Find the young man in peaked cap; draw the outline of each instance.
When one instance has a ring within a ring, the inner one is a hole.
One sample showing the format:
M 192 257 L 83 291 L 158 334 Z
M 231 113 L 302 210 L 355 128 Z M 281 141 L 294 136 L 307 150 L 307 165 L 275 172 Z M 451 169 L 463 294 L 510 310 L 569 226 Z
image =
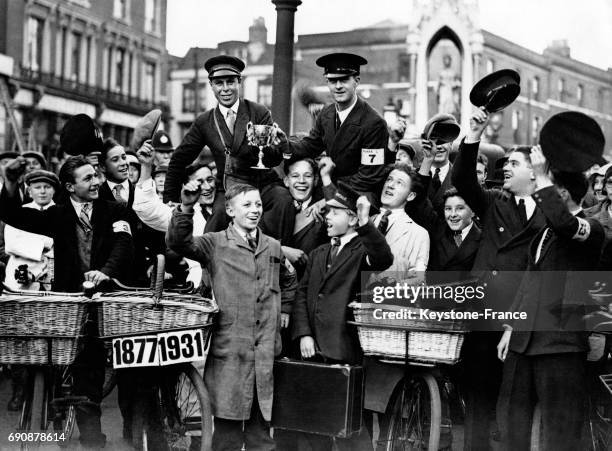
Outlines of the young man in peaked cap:
M 205 64 L 213 92 L 219 105 L 203 113 L 195 121 L 173 154 L 168 171 L 164 196 L 164 201 L 178 201 L 184 168 L 193 162 L 205 146 L 209 147 L 213 154 L 217 170 L 217 194 L 213 215 L 207 223 L 207 231 L 217 231 L 224 230 L 229 222 L 225 212 L 223 192 L 231 186 L 240 183 L 251 184 L 260 190 L 263 203 L 264 213 L 261 223 L 262 231 L 284 243 L 289 241 L 293 232 L 295 213 L 291 196 L 282 184 L 277 172 L 271 169 L 252 169 L 258 163 L 257 149 L 248 144 L 246 133 L 247 123 L 269 125 L 273 124 L 270 112 L 265 106 L 240 97 L 241 74 L 245 67 L 244 61 L 225 54 L 208 59 Z M 273 168 L 283 161 L 283 153 L 287 144 L 281 146 L 279 142 L 264 150 L 263 164 L 269 168 Z
M 385 165 L 393 162 L 396 156 L 387 149 L 389 135 L 386 122 L 376 111 L 356 94 L 360 81 L 360 67 L 368 63 L 362 56 L 346 53 L 332 53 L 321 57 L 316 61 L 317 65 L 323 68 L 329 90 L 334 100 L 333 104 L 325 107 L 317 117 L 314 127 L 307 136 L 301 139 L 293 138 L 289 141 L 291 150 L 296 156 L 303 157 L 316 158 L 323 152 L 332 159 L 336 166 L 334 178 L 347 184 L 359 193 L 372 193 L 372 199 L 377 199 L 387 174 Z M 325 206 L 322 201 L 318 203 L 321 210 Z

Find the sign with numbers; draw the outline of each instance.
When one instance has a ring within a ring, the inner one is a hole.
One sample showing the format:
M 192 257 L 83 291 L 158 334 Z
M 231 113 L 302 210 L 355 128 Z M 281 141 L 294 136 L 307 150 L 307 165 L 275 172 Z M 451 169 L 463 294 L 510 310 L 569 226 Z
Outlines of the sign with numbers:
M 384 156 L 385 158 L 384 148 L 376 149 L 365 149 L 365 148 L 361 150 L 361 165 L 384 165 Z
M 201 329 L 188 330 L 113 339 L 112 345 L 113 355 L 113 368 L 126 368 L 170 365 L 179 363 L 203 360 L 206 352 L 206 338 Z

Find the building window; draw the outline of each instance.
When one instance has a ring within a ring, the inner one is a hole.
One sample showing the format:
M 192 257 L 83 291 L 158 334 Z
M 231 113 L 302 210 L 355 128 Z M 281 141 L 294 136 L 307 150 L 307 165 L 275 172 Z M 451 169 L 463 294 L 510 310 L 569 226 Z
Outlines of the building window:
M 258 82 L 258 103 L 265 105 L 267 108 L 271 108 L 272 102 L 272 87 L 271 80 L 267 80 L 262 82 L 263 81 Z
M 532 90 L 531 88 L 532 95 L 534 100 L 539 100 L 540 96 L 540 81 L 539 77 L 535 76 L 532 80 Z
M 558 81 L 557 89 L 558 93 L 558 97 L 560 101 L 564 101 L 565 99 L 565 93 L 566 89 L 565 80 L 561 77 Z
M 116 49 L 115 54 L 115 83 L 114 90 L 118 92 L 123 92 L 123 84 L 125 73 L 125 65 L 126 61 L 125 54 L 125 49 Z
M 582 84 L 578 84 L 577 88 L 577 92 L 576 97 L 577 95 L 577 101 L 579 106 L 582 106 L 584 102 L 584 87 Z
M 521 112 L 520 110 L 513 110 L 511 118 L 511 124 L 513 132 L 513 138 L 515 142 L 519 142 L 520 140 L 520 136 L 519 138 L 520 133 L 519 128 L 520 128 Z
M 144 99 L 153 102 L 155 99 L 155 84 L 156 64 L 151 62 L 146 62 L 144 65 L 144 78 L 143 82 L 144 90 Z
M 494 72 L 495 68 L 495 64 L 493 59 L 489 58 L 487 58 L 485 65 L 486 63 L 485 69 L 487 74 Z
M 159 31 L 160 13 L 159 4 L 159 0 L 145 0 L 145 7 L 144 11 L 145 21 L 144 27 L 146 32 L 154 33 Z
M 538 115 L 533 117 L 531 135 L 532 143 L 537 141 L 539 135 L 541 124 L 541 119 Z
M 604 88 L 599 88 L 598 91 L 598 96 L 597 100 L 598 106 L 598 111 L 604 111 L 605 107 L 606 93 L 607 90 Z
M 35 71 L 39 71 L 42 66 L 43 36 L 43 32 L 44 22 L 40 19 L 29 17 L 27 24 L 27 42 L 26 47 L 27 51 L 26 62 L 29 68 Z
M 114 18 L 126 20 L 128 17 L 129 0 L 114 0 L 113 9 L 113 16 Z
M 72 35 L 71 61 L 70 74 L 70 80 L 80 81 L 81 54 L 82 36 L 80 33 L 73 32 Z
M 182 110 L 185 113 L 195 113 L 195 102 L 194 87 L 194 83 L 187 83 L 183 85 L 183 89 Z M 206 111 L 206 84 L 201 82 L 198 86 L 199 98 L 198 112 Z

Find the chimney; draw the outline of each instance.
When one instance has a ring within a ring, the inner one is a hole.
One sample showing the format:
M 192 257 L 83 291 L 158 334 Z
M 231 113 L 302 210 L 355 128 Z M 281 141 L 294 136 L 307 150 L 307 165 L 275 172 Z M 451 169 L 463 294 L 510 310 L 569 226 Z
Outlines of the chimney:
M 544 53 L 553 53 L 560 56 L 567 58 L 571 58 L 570 53 L 570 48 L 567 39 L 561 39 L 557 40 L 554 40 L 548 45 L 544 51 Z
M 259 17 L 254 20 L 253 25 L 249 27 L 249 43 L 258 42 L 265 44 L 267 43 L 267 29 L 265 25 L 265 20 L 263 17 Z

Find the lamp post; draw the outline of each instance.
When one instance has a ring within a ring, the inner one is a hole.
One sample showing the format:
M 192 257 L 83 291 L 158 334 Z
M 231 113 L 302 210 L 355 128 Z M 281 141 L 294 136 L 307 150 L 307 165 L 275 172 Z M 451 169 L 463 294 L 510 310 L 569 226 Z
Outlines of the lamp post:
M 293 66 L 294 24 L 294 16 L 298 6 L 302 3 L 301 0 L 271 0 L 276 7 L 277 15 L 277 19 L 273 75 L 273 83 L 272 114 L 274 119 L 285 132 L 290 133 L 291 97 Z

